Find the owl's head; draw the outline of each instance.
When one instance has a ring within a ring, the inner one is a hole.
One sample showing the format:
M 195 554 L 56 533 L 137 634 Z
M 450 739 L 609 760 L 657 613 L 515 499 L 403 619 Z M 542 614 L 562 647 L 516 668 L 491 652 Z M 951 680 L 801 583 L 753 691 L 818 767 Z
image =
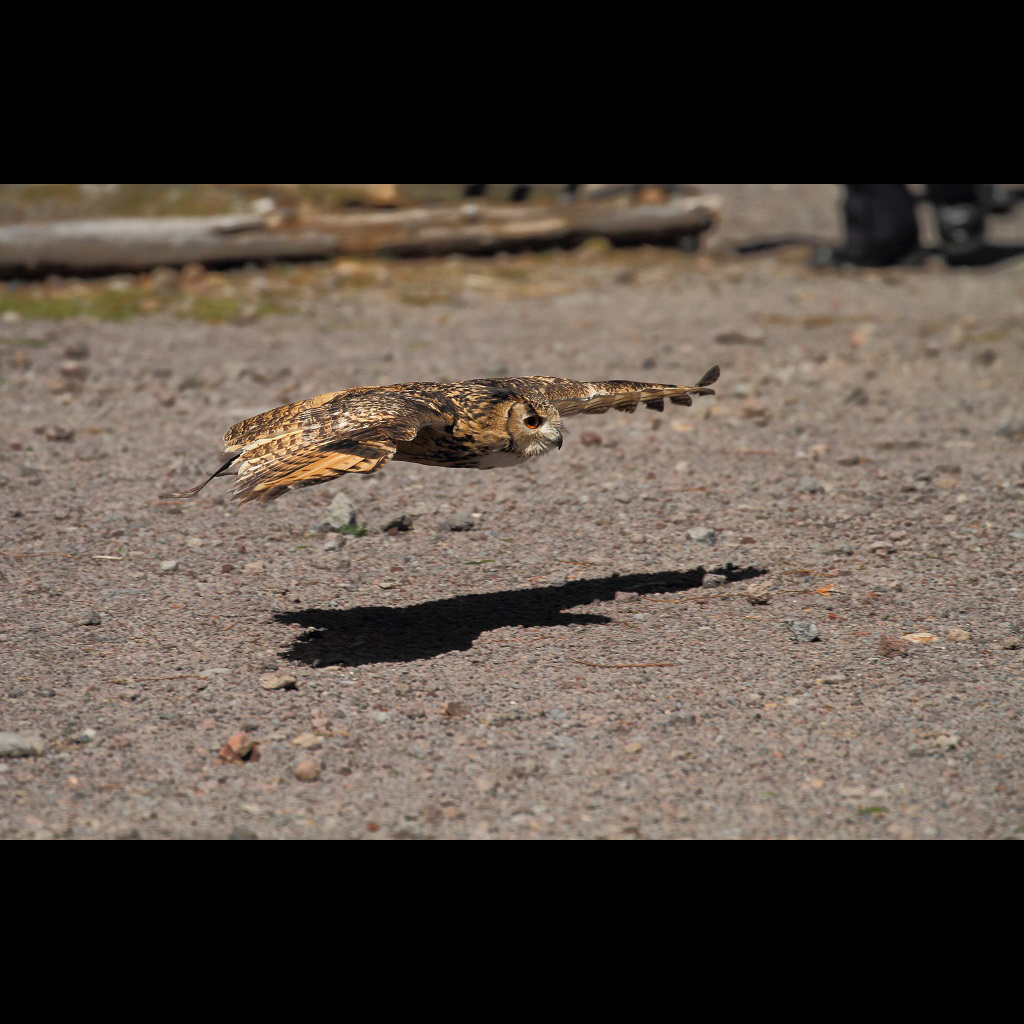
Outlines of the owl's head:
M 560 415 L 554 407 L 531 402 L 519 401 L 511 405 L 508 417 L 508 432 L 511 439 L 513 449 L 520 457 L 527 458 L 542 455 L 555 448 L 561 448 L 563 440 Z

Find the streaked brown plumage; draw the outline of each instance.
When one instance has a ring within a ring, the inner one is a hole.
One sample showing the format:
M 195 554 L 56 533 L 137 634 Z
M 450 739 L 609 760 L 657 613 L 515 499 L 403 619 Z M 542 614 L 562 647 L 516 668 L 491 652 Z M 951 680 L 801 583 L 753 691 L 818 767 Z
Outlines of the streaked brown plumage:
M 174 498 L 192 497 L 211 480 L 233 469 L 239 475 L 232 494 L 238 502 L 272 500 L 288 489 L 319 483 L 349 472 L 373 473 L 393 460 L 448 467 L 486 469 L 514 465 L 562 446 L 561 418 L 577 414 L 601 414 L 613 408 L 632 413 L 640 404 L 662 412 L 665 402 L 689 406 L 693 395 L 713 395 L 720 368 L 714 365 L 693 387 L 625 381 L 583 382 L 550 377 L 492 378 L 443 384 L 423 382 L 354 388 L 330 393 L 268 411 L 232 426 L 224 436 L 227 461 L 201 485 L 161 497 Z

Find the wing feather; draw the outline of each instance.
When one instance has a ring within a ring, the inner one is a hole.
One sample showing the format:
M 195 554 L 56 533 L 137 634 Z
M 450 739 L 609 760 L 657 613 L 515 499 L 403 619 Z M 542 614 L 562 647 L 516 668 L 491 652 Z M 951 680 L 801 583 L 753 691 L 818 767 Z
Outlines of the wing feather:
M 542 400 L 555 407 L 562 417 L 580 414 L 602 414 L 611 409 L 632 413 L 641 405 L 662 412 L 666 398 L 672 404 L 692 406 L 692 395 L 715 395 L 711 386 L 718 378 L 721 369 L 716 365 L 707 372 L 695 386 L 684 386 L 619 380 L 596 382 L 575 381 L 549 377 L 513 378 L 508 383 L 512 388 L 535 400 Z
M 250 500 L 269 501 L 290 489 L 321 483 L 345 473 L 372 473 L 384 467 L 395 455 L 398 442 L 413 440 L 424 427 L 450 425 L 451 409 L 429 392 L 407 391 L 405 386 L 355 388 L 321 395 L 274 409 L 235 424 L 224 434 L 225 454 L 231 457 L 203 483 L 188 490 L 161 496 L 177 498 L 192 497 L 211 480 L 232 470 L 238 473 L 232 496 L 241 504 Z
M 396 390 L 376 388 L 356 388 L 311 399 L 272 411 L 233 426 L 224 437 L 229 451 L 237 452 L 238 479 L 233 496 L 241 503 L 251 500 L 269 501 L 292 488 L 315 485 L 346 473 L 372 473 L 384 467 L 395 456 L 397 443 L 413 439 L 425 427 L 446 424 L 446 414 L 437 403 Z

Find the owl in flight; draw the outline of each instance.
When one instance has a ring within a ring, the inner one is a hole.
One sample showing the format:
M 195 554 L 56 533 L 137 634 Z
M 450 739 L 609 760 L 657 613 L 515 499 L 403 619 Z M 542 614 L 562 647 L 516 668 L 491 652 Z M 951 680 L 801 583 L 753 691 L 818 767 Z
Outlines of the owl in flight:
M 543 376 L 483 379 L 449 383 L 410 383 L 353 388 L 326 394 L 271 410 L 233 425 L 224 436 L 226 462 L 203 483 L 184 491 L 161 495 L 165 498 L 192 498 L 212 479 L 234 470 L 238 477 L 232 493 L 240 504 L 251 500 L 270 501 L 289 489 L 321 483 L 348 472 L 371 473 L 393 460 L 445 467 L 487 469 L 516 465 L 563 445 L 562 419 L 574 414 L 601 414 L 612 408 L 631 413 L 641 404 L 662 412 L 665 399 L 677 405 L 692 405 L 692 395 L 711 395 L 720 370 L 716 364 L 693 387 L 623 381 L 585 382 Z

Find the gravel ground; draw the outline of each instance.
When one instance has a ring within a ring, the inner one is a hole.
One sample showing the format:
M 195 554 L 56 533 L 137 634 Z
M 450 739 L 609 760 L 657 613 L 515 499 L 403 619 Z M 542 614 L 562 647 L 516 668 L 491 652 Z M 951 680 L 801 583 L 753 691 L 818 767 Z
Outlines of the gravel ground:
M 4 838 L 997 839 L 1024 835 L 1023 703 L 1024 281 L 1019 260 L 952 270 L 934 258 L 916 269 L 814 272 L 801 246 L 736 257 L 729 246 L 767 234 L 837 237 L 836 190 L 825 186 L 708 186 L 725 194 L 726 221 L 703 255 L 585 246 L 573 253 L 302 268 L 294 273 L 291 310 L 216 325 L 162 311 L 125 321 L 0 319 L 0 407 L 5 428 L 0 476 L 0 731 L 0 835 Z M 717 395 L 681 409 L 571 420 L 564 450 L 520 469 L 478 473 L 393 464 L 380 474 L 292 493 L 268 507 L 233 507 L 220 480 L 189 502 L 159 501 L 159 492 L 190 486 L 218 465 L 220 435 L 235 420 L 287 401 L 354 384 L 527 373 L 694 383 L 712 363 L 723 367 Z M 360 529 L 348 534 L 319 529 L 336 494 L 350 498 Z M 269 286 L 266 272 L 207 275 L 207 284 L 256 294 Z M 992 225 L 1007 240 L 1024 241 L 1024 209 Z

